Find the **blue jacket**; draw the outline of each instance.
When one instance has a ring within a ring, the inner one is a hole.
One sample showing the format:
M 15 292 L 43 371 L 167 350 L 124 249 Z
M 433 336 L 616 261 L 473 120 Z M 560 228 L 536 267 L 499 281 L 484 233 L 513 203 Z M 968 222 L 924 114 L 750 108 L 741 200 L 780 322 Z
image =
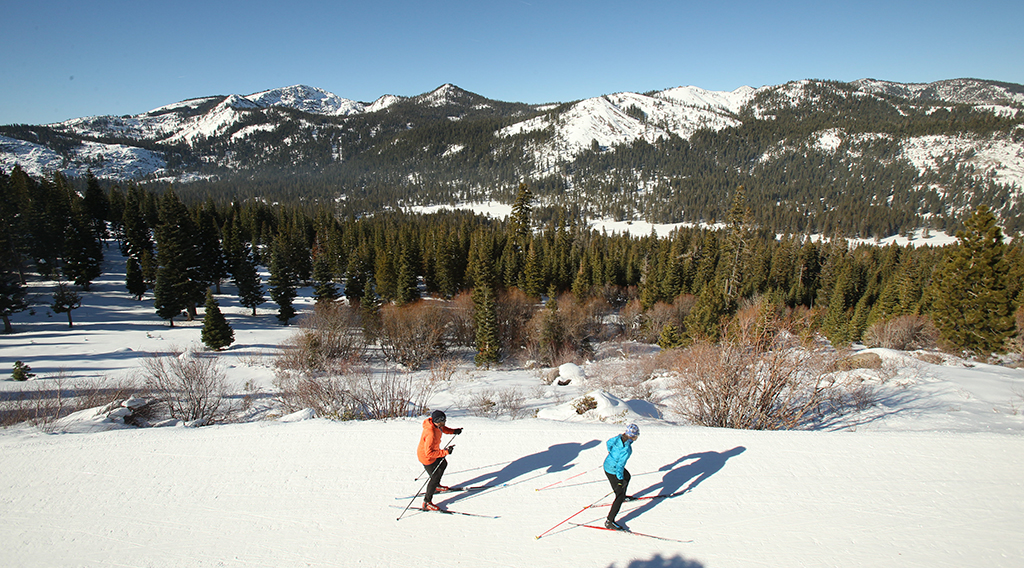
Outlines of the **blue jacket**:
M 615 475 L 619 479 L 623 479 L 623 472 L 627 461 L 631 455 L 632 451 L 632 440 L 628 438 L 623 442 L 623 435 L 617 435 L 606 442 L 606 446 L 608 450 L 608 455 L 604 462 L 604 470 L 608 473 Z

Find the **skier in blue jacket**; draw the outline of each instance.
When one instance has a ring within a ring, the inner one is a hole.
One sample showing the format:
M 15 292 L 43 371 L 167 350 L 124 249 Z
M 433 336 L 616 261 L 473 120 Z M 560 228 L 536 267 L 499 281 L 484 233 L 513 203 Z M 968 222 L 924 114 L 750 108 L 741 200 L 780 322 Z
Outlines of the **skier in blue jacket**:
M 630 424 L 624 433 L 610 439 L 605 443 L 609 453 L 604 462 L 604 470 L 613 490 L 615 497 L 605 523 L 606 528 L 616 530 L 625 530 L 623 526 L 617 523 L 615 519 L 625 499 L 630 476 L 629 472 L 625 469 L 625 465 L 632 452 L 632 443 L 639 437 L 639 427 L 635 424 Z

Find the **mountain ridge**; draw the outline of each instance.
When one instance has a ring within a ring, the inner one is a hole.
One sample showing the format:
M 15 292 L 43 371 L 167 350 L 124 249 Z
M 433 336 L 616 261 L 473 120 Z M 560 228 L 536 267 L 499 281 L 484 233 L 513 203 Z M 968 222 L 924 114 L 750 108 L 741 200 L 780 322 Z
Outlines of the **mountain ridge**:
M 952 79 L 922 85 L 863 79 L 851 83 L 811 80 L 718 92 L 687 85 L 646 93 L 620 92 L 563 103 L 531 104 L 496 101 L 448 83 L 416 96 L 383 95 L 373 102 L 359 102 L 304 84 L 251 93 L 200 97 L 165 105 L 138 115 L 84 117 L 47 125 L 0 126 L 0 169 L 10 171 L 16 164 L 34 176 L 48 177 L 56 170 L 71 178 L 91 173 L 112 182 L 205 183 L 238 189 L 249 180 L 313 187 L 307 198 L 341 200 L 368 210 L 384 206 L 443 203 L 459 199 L 496 199 L 508 201 L 520 181 L 532 181 L 545 204 L 570 204 L 582 214 L 627 219 L 690 221 L 714 219 L 728 208 L 728 192 L 752 178 L 793 208 L 807 208 L 810 198 L 828 205 L 815 206 L 822 215 L 849 198 L 849 186 L 866 177 L 872 187 L 854 189 L 863 207 L 877 201 L 907 200 L 902 218 L 882 223 L 897 232 L 937 217 L 952 218 L 984 199 L 1007 220 L 1021 211 L 1024 180 L 1024 86 L 976 79 Z M 781 229 L 803 230 L 793 216 Z

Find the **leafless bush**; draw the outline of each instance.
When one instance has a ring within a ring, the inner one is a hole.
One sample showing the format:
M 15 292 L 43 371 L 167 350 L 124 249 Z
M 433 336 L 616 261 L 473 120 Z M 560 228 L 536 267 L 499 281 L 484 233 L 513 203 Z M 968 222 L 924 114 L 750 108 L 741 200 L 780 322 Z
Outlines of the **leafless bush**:
M 420 301 L 406 306 L 385 305 L 381 310 L 381 322 L 380 347 L 386 359 L 397 362 L 410 368 L 418 368 L 431 359 L 443 356 L 449 348 L 452 339 L 448 336 L 450 316 L 443 306 L 431 301 Z
M 610 307 L 599 297 L 580 304 L 572 295 L 566 294 L 556 300 L 550 300 L 546 307 L 536 312 L 528 324 L 531 334 L 526 351 L 534 358 L 549 366 L 554 366 L 567 362 L 577 362 L 593 354 L 592 341 L 598 337 L 604 316 L 609 313 Z
M 284 371 L 278 373 L 273 381 L 279 392 L 279 400 L 284 408 L 290 412 L 308 409 L 313 410 L 318 417 L 339 420 L 348 420 L 360 417 L 356 403 L 353 397 L 349 395 L 345 379 L 340 376 L 315 376 L 292 372 Z
M 473 415 L 492 418 L 507 414 L 513 420 L 526 416 L 525 405 L 525 396 L 517 386 L 499 391 L 488 389 L 475 392 L 464 405 Z
M 472 295 L 468 292 L 461 292 L 454 297 L 448 304 L 450 315 L 452 343 L 455 345 L 465 347 L 471 347 L 475 346 L 475 325 L 473 317 L 473 309 Z
M 222 404 L 226 390 L 225 381 L 226 375 L 219 367 L 215 358 L 188 352 L 173 352 L 144 360 L 142 365 L 145 384 L 166 406 L 171 417 L 188 422 L 207 423 L 214 422 L 222 416 Z
M 499 292 L 496 301 L 496 309 L 500 341 L 508 354 L 514 356 L 521 353 L 530 344 L 531 332 L 530 323 L 537 311 L 537 303 L 518 289 L 514 288 L 509 290 Z
M 429 380 L 418 380 L 410 373 L 403 373 L 391 367 L 380 373 L 374 373 L 368 369 L 349 377 L 348 386 L 352 397 L 357 401 L 365 418 L 372 419 L 382 419 L 417 415 L 425 411 L 427 402 L 433 392 L 434 384 Z
M 679 376 L 676 387 L 680 395 L 676 400 L 676 409 L 694 423 L 706 426 L 746 429 L 792 429 L 811 426 L 843 413 L 851 407 L 861 407 L 872 397 L 864 384 L 847 381 L 840 382 L 833 371 L 835 354 L 801 348 L 790 341 L 777 340 L 765 349 L 734 341 L 726 341 L 716 344 L 701 341 L 681 352 L 676 370 Z
M 287 410 L 294 411 L 310 408 L 317 416 L 336 420 L 379 419 L 417 415 L 424 410 L 435 385 L 432 379 L 418 379 L 410 373 L 403 373 L 391 367 L 377 373 L 367 366 L 350 368 L 345 375 L 320 376 L 306 375 L 290 371 L 281 371 L 275 379 L 275 386 L 280 390 L 280 401 Z
M 638 356 L 624 361 L 605 361 L 592 366 L 588 372 L 588 384 L 624 400 L 642 400 L 655 404 L 661 401 L 650 381 L 658 370 L 658 356 Z
M 442 358 L 431 362 L 429 373 L 429 378 L 430 382 L 435 384 L 443 381 L 444 382 L 450 381 L 457 371 L 457 361 L 447 358 Z
M 4 392 L 0 404 L 0 428 L 26 422 L 44 429 L 60 418 L 81 410 L 105 406 L 113 402 L 120 402 L 141 393 L 141 389 L 130 379 L 117 380 L 104 378 L 72 378 L 67 370 L 61 369 L 54 375 L 27 383 L 23 390 Z
M 361 328 L 359 314 L 356 309 L 336 303 L 322 302 L 317 304 L 313 312 L 303 317 L 299 322 L 299 331 L 286 342 L 282 354 L 278 357 L 277 364 L 282 368 L 312 373 L 340 374 L 361 357 L 365 349 L 365 338 Z
M 865 331 L 864 338 L 865 345 L 869 347 L 878 347 L 906 351 L 918 349 L 928 349 L 936 346 L 939 335 L 938 331 L 929 318 L 917 315 L 906 315 L 887 320 L 876 322 Z
M 672 325 L 681 330 L 686 329 L 685 320 L 692 310 L 696 302 L 696 297 L 690 294 L 679 295 L 672 303 L 659 302 L 654 305 L 646 312 L 643 327 L 642 340 L 652 343 L 657 342 L 661 332 L 666 325 Z

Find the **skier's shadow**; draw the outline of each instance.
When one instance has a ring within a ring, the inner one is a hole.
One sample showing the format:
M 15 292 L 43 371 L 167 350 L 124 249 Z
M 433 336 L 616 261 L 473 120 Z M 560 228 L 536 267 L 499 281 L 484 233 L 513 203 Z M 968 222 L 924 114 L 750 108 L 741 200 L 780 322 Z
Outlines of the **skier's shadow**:
M 741 446 L 722 452 L 716 452 L 712 451 L 690 454 L 658 469 L 666 472 L 660 482 L 633 494 L 634 498 L 650 495 L 669 495 L 675 493 L 691 491 L 705 480 L 719 471 L 724 467 L 728 459 L 744 452 L 746 448 Z M 644 505 L 627 513 L 621 518 L 624 522 L 637 517 L 652 509 L 664 499 L 653 499 L 647 501 Z M 678 467 L 689 460 L 697 460 Z
M 572 462 L 579 457 L 580 452 L 598 446 L 600 441 L 595 439 L 582 444 L 573 442 L 553 445 L 546 450 L 518 458 L 508 463 L 499 470 L 483 474 L 471 479 L 460 482 L 458 486 L 493 485 L 500 485 L 508 483 L 535 470 L 545 469 L 545 473 L 553 473 L 570 470 L 573 466 Z M 470 497 L 470 493 L 451 496 L 446 502 L 453 502 Z

